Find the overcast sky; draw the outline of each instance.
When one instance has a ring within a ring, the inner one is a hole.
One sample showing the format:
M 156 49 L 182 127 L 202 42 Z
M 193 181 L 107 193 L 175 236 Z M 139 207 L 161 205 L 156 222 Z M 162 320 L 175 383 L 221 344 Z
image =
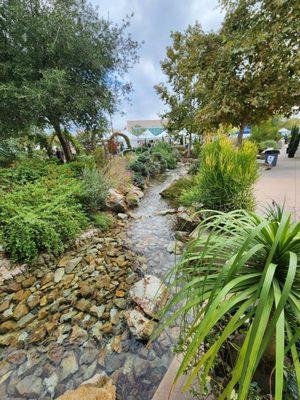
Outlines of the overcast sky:
M 170 44 L 170 32 L 175 30 L 184 31 L 188 25 L 199 21 L 205 31 L 215 30 L 219 28 L 222 20 L 222 13 L 218 6 L 218 0 L 91 0 L 93 4 L 97 5 L 102 16 L 108 17 L 115 22 L 121 22 L 125 16 L 134 13 L 131 25 L 129 29 L 134 39 L 139 42 L 145 41 L 139 52 L 140 58 L 139 63 L 130 71 L 128 79 L 133 85 L 133 91 L 131 95 L 131 102 L 122 104 L 123 116 L 119 114 L 113 117 L 113 129 L 125 129 L 126 121 L 132 119 L 156 119 L 165 109 L 165 105 L 161 102 L 154 89 L 155 85 L 164 79 L 160 66 L 160 62 L 165 56 L 166 47 Z

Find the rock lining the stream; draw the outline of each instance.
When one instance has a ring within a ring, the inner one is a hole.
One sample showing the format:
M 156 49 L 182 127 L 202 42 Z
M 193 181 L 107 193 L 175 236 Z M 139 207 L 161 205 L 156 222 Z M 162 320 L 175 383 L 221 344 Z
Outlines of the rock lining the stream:
M 149 274 L 134 284 L 130 291 L 130 296 L 131 300 L 137 304 L 147 315 L 153 318 L 156 317 L 157 312 L 162 309 L 168 300 L 169 294 L 168 290 L 165 284 L 162 283 L 160 279 L 155 276 Z

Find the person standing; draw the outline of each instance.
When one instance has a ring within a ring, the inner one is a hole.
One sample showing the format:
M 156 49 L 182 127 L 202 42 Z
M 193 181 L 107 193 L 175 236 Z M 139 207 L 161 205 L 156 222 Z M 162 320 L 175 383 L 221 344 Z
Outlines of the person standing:
M 58 148 L 56 148 L 55 153 L 56 158 L 58 159 L 59 163 L 63 164 L 64 162 L 63 154 L 61 150 Z

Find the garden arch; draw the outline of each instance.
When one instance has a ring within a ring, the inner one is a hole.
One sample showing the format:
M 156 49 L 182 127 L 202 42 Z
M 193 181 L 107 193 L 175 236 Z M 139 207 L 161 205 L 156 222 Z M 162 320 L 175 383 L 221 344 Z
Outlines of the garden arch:
M 125 141 L 128 149 L 132 149 L 130 141 L 127 135 L 123 133 L 119 132 L 114 132 L 111 137 L 110 137 L 108 141 L 108 145 L 112 144 L 114 138 L 118 136 L 121 136 Z

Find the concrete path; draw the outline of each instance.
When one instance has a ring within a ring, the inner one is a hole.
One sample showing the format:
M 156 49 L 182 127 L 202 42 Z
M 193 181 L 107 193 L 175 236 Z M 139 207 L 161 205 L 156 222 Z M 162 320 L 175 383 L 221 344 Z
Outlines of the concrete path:
M 288 158 L 286 152 L 286 148 L 282 148 L 278 158 L 277 166 L 272 168 L 271 170 L 266 170 L 261 166 L 261 175 L 255 187 L 255 195 L 257 203 L 257 212 L 263 212 L 263 209 L 274 201 L 281 205 L 285 203 L 285 208 L 293 212 L 295 216 L 295 219 L 300 219 L 300 150 L 299 148 L 294 158 Z
M 173 385 L 174 380 L 177 372 L 179 368 L 180 364 L 179 360 L 175 357 L 173 361 L 168 369 L 161 382 L 152 399 L 153 400 L 192 400 L 195 398 L 188 392 L 183 394 L 181 390 L 185 383 L 186 377 L 181 377 L 178 381 L 176 385 Z

